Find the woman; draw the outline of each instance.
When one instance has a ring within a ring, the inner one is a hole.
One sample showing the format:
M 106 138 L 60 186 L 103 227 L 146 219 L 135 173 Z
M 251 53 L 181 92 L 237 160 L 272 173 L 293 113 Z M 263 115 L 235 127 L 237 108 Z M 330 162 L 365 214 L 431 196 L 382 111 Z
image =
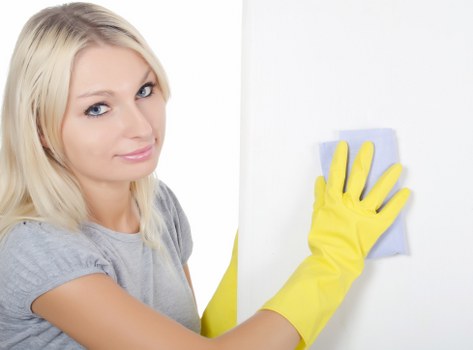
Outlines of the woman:
M 229 330 L 225 305 L 218 302 L 228 294 L 218 291 L 205 313 L 206 331 L 218 323 L 228 326 L 204 334 L 214 338 L 199 335 L 200 323 L 193 296 L 187 262 L 192 246 L 188 222 L 175 196 L 167 186 L 153 177 L 164 138 L 166 102 L 169 96 L 168 84 L 162 67 L 139 33 L 122 18 L 99 6 L 82 2 L 42 10 L 28 21 L 19 37 L 11 62 L 2 115 L 2 147 L 0 153 L 0 347 L 16 349 L 245 349 L 285 349 L 304 348 L 312 343 L 363 268 L 363 259 L 377 239 L 395 219 L 408 197 L 409 191 L 402 189 L 378 212 L 390 190 L 399 177 L 401 168 L 398 164 L 388 170 L 367 197 L 360 199 L 371 162 L 373 146 L 367 142 L 358 155 L 344 192 L 347 145 L 342 142 L 337 149 L 327 183 L 320 177 L 316 183 L 316 199 L 309 239 L 311 255 L 303 261 L 282 289 L 245 323 Z

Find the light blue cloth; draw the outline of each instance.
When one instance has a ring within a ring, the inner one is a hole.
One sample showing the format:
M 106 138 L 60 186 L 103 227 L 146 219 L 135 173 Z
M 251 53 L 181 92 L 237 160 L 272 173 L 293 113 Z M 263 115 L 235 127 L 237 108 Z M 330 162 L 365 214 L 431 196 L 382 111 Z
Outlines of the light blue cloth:
M 364 193 L 368 193 L 371 188 L 379 177 L 393 164 L 399 162 L 396 140 L 394 130 L 390 129 L 370 129 L 366 130 L 345 130 L 339 132 L 339 139 L 347 141 L 349 146 L 349 153 L 348 160 L 350 169 L 353 161 L 359 149 L 364 141 L 372 141 L 374 144 L 374 156 L 371 170 L 367 182 Z M 405 221 L 403 211 L 401 213 L 390 228 L 381 236 L 368 255 L 368 258 L 378 258 L 390 256 L 398 254 L 407 254 L 408 252 L 405 230 Z M 320 156 L 323 175 L 327 180 L 332 157 L 338 141 L 333 141 L 320 144 Z M 389 197 L 399 189 L 398 182 Z

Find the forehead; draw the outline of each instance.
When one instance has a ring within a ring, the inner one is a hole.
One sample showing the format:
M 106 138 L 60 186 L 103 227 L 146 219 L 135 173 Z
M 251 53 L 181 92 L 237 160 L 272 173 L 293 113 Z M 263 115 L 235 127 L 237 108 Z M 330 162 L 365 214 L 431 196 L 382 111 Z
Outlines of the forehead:
M 140 83 L 144 76 L 150 69 L 148 63 L 136 52 L 130 49 L 116 46 L 101 45 L 88 47 L 79 52 L 75 59 L 72 71 L 70 87 L 71 93 L 75 94 L 95 89 L 119 89 L 131 84 L 135 90 L 135 85 Z

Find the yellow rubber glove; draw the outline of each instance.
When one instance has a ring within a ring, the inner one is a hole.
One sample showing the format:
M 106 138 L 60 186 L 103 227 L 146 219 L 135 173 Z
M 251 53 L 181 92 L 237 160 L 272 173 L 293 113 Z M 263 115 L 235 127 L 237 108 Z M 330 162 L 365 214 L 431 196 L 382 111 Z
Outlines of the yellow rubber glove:
M 369 142 L 363 144 L 354 162 L 347 185 L 344 192 L 347 163 L 347 142 L 339 142 L 332 161 L 327 184 L 322 176 L 317 179 L 315 187 L 315 201 L 311 229 L 309 235 L 309 244 L 312 254 L 303 261 L 278 293 L 264 305 L 263 309 L 272 310 L 282 315 L 297 329 L 302 339 L 297 349 L 303 349 L 311 345 L 344 298 L 352 283 L 362 272 L 364 265 L 364 259 L 373 245 L 392 223 L 398 215 L 408 198 L 410 193 L 408 189 L 400 190 L 379 210 L 401 173 L 401 167 L 398 163 L 389 168 L 379 179 L 371 191 L 363 199 L 361 197 L 371 165 L 373 153 L 373 144 Z
M 238 254 L 238 233 L 237 233 L 234 240 L 231 261 L 217 289 L 203 313 L 201 321 L 201 335 L 212 338 L 219 336 L 237 325 L 237 276 Z

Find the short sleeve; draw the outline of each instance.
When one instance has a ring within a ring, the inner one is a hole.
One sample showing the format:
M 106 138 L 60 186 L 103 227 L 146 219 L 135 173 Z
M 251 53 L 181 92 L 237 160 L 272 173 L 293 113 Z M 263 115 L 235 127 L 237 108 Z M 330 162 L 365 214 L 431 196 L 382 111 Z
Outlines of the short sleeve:
M 17 225 L 9 232 L 0 246 L 0 305 L 1 311 L 16 317 L 28 317 L 32 315 L 31 304 L 35 299 L 46 292 L 72 280 L 85 275 L 97 273 L 107 273 L 110 269 L 108 261 L 102 256 L 91 241 L 81 233 L 72 233 L 44 223 L 25 221 Z
M 168 186 L 161 181 L 160 180 L 158 195 L 158 208 L 163 216 L 166 224 L 168 233 L 169 233 L 177 251 L 182 264 L 185 265 L 191 255 L 193 247 L 193 243 L 191 231 L 188 219 L 176 196 Z

